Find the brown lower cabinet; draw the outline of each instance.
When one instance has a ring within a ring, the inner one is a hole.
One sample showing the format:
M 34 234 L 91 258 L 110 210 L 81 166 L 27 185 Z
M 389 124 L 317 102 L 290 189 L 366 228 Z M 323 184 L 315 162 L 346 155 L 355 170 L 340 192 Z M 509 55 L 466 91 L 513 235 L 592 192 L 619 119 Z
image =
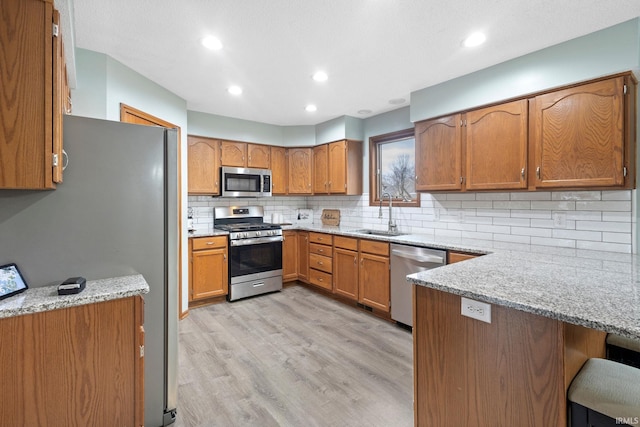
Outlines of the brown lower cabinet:
M 333 268 L 332 248 L 333 242 L 333 236 L 328 234 L 312 232 L 309 233 L 309 283 L 320 287 L 329 291 L 333 291 L 333 280 L 332 276 Z
M 298 278 L 300 281 L 307 282 L 309 281 L 309 232 L 305 231 L 298 231 Z
M 358 279 L 359 275 L 358 252 L 358 239 L 340 236 L 334 236 L 333 264 L 333 291 L 336 294 L 354 301 L 358 301 L 359 292 L 358 291 L 359 283 Z
M 282 256 L 283 276 L 283 282 L 295 281 L 298 277 L 298 247 L 297 232 L 294 230 L 285 230 L 283 233 Z
M 389 249 L 389 243 L 385 242 L 368 240 L 360 240 L 360 246 L 359 255 L 360 259 L 359 272 L 359 296 L 358 301 L 367 306 L 386 312 L 390 312 L 390 272 Z
M 0 362 L 4 368 L 0 374 L 0 411 L 2 415 L 1 425 L 24 426 L 56 425 L 65 426 L 144 426 L 144 360 L 139 347 L 144 345 L 143 312 L 143 299 L 139 296 L 0 319 L 0 336 L 7 338 L 0 347 Z
M 190 238 L 189 243 L 191 267 L 189 276 L 190 280 L 189 302 L 214 297 L 227 295 L 228 291 L 228 261 L 227 236 L 213 236 L 211 237 Z
M 591 357 L 604 357 L 606 333 L 493 304 L 491 308 L 491 324 L 461 315 L 461 296 L 421 286 L 414 286 L 414 378 L 415 426 L 471 425 L 494 426 L 566 426 L 566 392 L 572 380 L 584 362 Z

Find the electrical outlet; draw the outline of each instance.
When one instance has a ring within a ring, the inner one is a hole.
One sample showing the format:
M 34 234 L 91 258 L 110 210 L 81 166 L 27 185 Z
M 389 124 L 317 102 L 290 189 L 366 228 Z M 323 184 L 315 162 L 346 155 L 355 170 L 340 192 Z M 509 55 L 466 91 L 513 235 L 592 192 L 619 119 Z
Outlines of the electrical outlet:
M 567 226 L 566 222 L 567 218 L 567 214 L 563 212 L 554 212 L 552 216 L 553 220 L 553 224 L 554 228 L 566 228 Z
M 461 314 L 464 316 L 476 319 L 487 323 L 491 323 L 491 306 L 490 304 L 477 301 L 463 297 L 461 297 Z

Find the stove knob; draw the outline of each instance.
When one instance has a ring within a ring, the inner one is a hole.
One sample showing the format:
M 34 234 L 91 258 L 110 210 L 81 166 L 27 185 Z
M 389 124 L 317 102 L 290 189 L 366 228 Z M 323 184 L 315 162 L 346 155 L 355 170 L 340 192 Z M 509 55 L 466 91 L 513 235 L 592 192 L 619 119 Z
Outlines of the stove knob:
M 257 231 L 255 232 L 257 237 L 261 236 L 261 232 L 259 231 Z
M 244 232 L 243 235 L 244 238 L 248 238 L 249 237 L 249 233 L 248 232 Z

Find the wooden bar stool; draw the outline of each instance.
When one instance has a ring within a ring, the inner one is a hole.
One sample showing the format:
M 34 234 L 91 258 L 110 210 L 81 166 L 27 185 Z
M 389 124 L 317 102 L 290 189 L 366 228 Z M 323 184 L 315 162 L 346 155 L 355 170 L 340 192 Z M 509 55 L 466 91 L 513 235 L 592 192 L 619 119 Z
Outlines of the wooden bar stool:
M 587 361 L 573 380 L 569 388 L 567 397 L 569 401 L 570 413 L 570 427 L 610 427 L 624 425 L 640 425 L 640 369 L 609 360 L 593 358 Z
M 611 333 L 607 335 L 606 342 L 606 347 L 607 359 L 613 360 L 622 363 L 639 368 L 640 368 L 640 340 L 629 338 L 619 335 Z

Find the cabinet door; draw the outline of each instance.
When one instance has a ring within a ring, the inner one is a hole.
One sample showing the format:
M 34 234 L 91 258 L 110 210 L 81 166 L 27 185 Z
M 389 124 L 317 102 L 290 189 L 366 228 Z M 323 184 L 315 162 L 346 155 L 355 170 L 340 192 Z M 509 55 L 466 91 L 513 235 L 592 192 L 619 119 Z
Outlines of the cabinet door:
M 286 282 L 296 280 L 298 276 L 297 269 L 298 271 L 298 247 L 297 232 L 292 230 L 283 231 L 282 263 L 283 261 L 283 282 Z
M 283 147 L 273 146 L 270 148 L 271 152 L 272 187 L 272 195 L 287 195 L 287 150 Z
M 65 113 L 65 108 L 67 99 L 67 86 L 62 35 L 58 32 L 58 36 L 54 36 L 53 45 L 53 130 L 52 151 L 57 160 L 53 162 L 52 171 L 52 181 L 56 183 L 61 183 L 63 179 L 63 113 Z M 59 25 L 60 17 L 58 11 L 54 10 L 53 15 L 53 20 L 55 25 Z
M 52 65 L 56 62 L 53 53 L 53 2 L 45 2 L 38 0 L 2 1 L 2 25 L 0 25 L 0 43 L 2 54 L 0 65 L 0 189 L 54 189 L 53 169 L 54 109 L 54 95 L 52 91 L 55 84 Z M 60 151 L 61 147 L 58 141 L 56 150 Z
M 390 306 L 390 288 L 389 265 L 389 258 L 381 256 L 364 253 L 360 253 L 359 284 L 359 302 L 363 304 L 385 312 L 389 312 Z
M 518 189 L 527 187 L 526 173 L 528 138 L 528 100 L 521 100 L 473 111 L 467 113 L 465 121 L 466 125 L 466 189 L 473 190 L 496 189 Z
M 269 145 L 253 144 L 247 144 L 247 167 L 252 168 L 271 169 L 271 153 Z
M 221 141 L 221 166 L 238 167 L 246 167 L 247 149 L 247 143 L 242 142 L 228 141 Z
M 416 189 L 420 191 L 439 190 L 458 190 L 462 188 L 462 149 L 461 126 L 461 115 L 457 114 L 452 116 L 421 122 L 416 125 L 415 135 L 416 149 Z
M 188 194 L 203 194 L 212 195 L 219 194 L 220 190 L 219 186 L 220 172 L 220 141 L 202 137 L 188 136 Z
M 535 97 L 532 103 L 532 135 L 535 153 L 536 187 L 600 187 L 624 185 L 624 77 L 618 77 L 549 93 Z
M 346 193 L 347 185 L 347 141 L 337 141 L 329 144 L 328 149 L 329 166 L 328 181 L 329 193 L 342 194 Z
M 298 279 L 307 283 L 309 279 L 309 233 L 305 231 L 298 231 Z
M 312 148 L 290 148 L 288 154 L 289 152 L 288 160 L 289 158 L 288 170 L 289 194 L 311 194 L 312 190 L 312 174 L 313 170 L 312 161 Z
M 339 248 L 335 248 L 333 254 L 333 280 L 334 284 L 333 289 L 334 293 L 356 301 L 358 300 L 358 252 Z
M 228 272 L 227 247 L 196 251 L 192 251 L 192 281 L 191 300 L 195 300 L 212 297 L 227 295 L 228 291 Z
M 329 171 L 328 144 L 313 147 L 313 164 L 314 168 L 313 181 L 313 194 L 326 194 L 329 192 L 328 183 L 329 179 L 328 175 Z

